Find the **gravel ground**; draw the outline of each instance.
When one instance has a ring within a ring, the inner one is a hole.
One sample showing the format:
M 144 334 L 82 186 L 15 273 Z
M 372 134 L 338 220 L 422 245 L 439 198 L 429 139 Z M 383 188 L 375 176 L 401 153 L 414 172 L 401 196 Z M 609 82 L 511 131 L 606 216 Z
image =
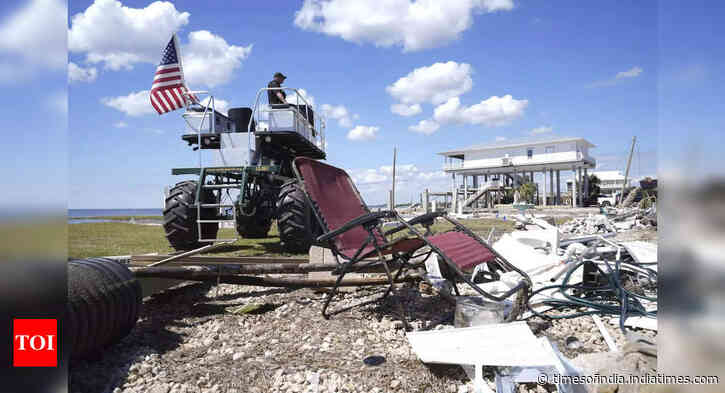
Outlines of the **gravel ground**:
M 131 334 L 96 358 L 74 364 L 70 371 L 70 389 L 71 393 L 102 392 L 123 393 L 250 392 L 473 392 L 472 384 L 461 367 L 456 365 L 427 365 L 420 362 L 406 340 L 404 327 L 399 317 L 404 316 L 413 330 L 451 328 L 453 324 L 455 306 L 415 284 L 398 285 L 397 291 L 383 301 L 378 300 L 386 287 L 348 289 L 333 307 L 347 308 L 327 321 L 320 314 L 325 293 L 319 290 L 306 289 L 294 290 L 221 284 L 196 283 L 182 285 L 146 299 L 139 322 Z M 593 320 L 590 316 L 564 320 L 544 320 L 534 317 L 528 321 L 536 336 L 547 336 L 570 360 L 582 354 L 600 353 L 610 351 Z M 646 240 L 656 242 L 656 229 L 619 232 L 615 240 Z M 602 316 L 604 324 L 620 349 L 627 342 L 618 327 Z M 555 386 L 518 385 L 518 393 L 555 391 Z M 484 369 L 484 377 L 494 392 L 493 369 Z M 241 313 L 238 308 L 253 304 L 262 305 L 253 313 Z M 638 329 L 637 333 L 656 340 L 656 332 Z
M 337 306 L 352 308 L 325 320 L 320 313 L 324 293 L 307 289 L 293 290 L 226 285 L 186 284 L 146 300 L 140 321 L 131 334 L 98 358 L 78 363 L 71 368 L 71 392 L 140 392 L 163 393 L 206 392 L 472 392 L 472 386 L 461 367 L 453 365 L 426 365 L 419 361 L 406 341 L 403 324 L 397 319 L 402 312 L 415 330 L 439 329 L 453 326 L 454 307 L 437 295 L 421 294 L 417 287 L 407 283 L 384 301 L 376 301 L 384 288 L 359 288 L 346 293 Z M 532 319 L 530 325 L 537 336 L 548 336 L 570 359 L 581 353 L 607 352 L 607 347 L 591 317 L 569 320 L 544 321 Z M 239 307 L 253 303 L 265 305 L 255 314 L 234 313 Z M 542 393 L 554 389 L 528 384 L 519 386 L 519 391 Z M 624 339 L 616 327 L 604 322 L 619 346 Z M 486 370 L 487 381 L 494 391 L 493 370 Z M 575 340 L 579 345 L 566 345 Z

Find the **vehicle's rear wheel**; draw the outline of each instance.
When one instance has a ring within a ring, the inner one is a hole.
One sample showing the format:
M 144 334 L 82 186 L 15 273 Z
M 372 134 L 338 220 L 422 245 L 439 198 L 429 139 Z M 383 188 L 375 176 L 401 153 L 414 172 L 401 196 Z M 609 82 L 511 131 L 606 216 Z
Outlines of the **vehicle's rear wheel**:
M 197 222 L 197 209 L 195 205 L 195 197 L 198 183 L 194 181 L 183 181 L 175 185 L 170 191 L 166 201 L 163 225 L 167 239 L 172 247 L 177 250 L 188 250 L 197 248 L 209 243 L 207 242 L 199 242 L 199 234 Z M 216 238 L 219 227 L 218 223 L 201 223 L 202 239 L 211 239 Z M 207 204 L 216 203 L 216 198 L 211 190 L 206 189 L 202 191 L 200 203 Z M 217 208 L 201 208 L 201 219 L 211 220 L 217 218 Z
M 271 227 L 272 219 L 259 217 L 255 215 L 251 216 L 247 216 L 237 215 L 237 227 L 236 229 L 239 235 L 245 238 L 266 238 Z
M 249 206 L 250 211 L 244 211 L 248 208 L 243 209 L 238 206 L 235 208 L 236 214 L 236 229 L 239 235 L 245 238 L 266 238 L 271 227 L 275 210 L 276 196 L 277 198 L 276 190 L 269 187 L 263 187 L 259 185 L 255 186 L 253 196 L 249 202 Z
M 286 252 L 293 253 L 304 253 L 308 252 L 315 238 L 321 234 L 321 229 L 311 209 L 308 204 L 301 188 L 296 180 L 290 180 L 282 185 L 277 202 L 278 214 L 278 221 L 277 223 L 282 247 Z

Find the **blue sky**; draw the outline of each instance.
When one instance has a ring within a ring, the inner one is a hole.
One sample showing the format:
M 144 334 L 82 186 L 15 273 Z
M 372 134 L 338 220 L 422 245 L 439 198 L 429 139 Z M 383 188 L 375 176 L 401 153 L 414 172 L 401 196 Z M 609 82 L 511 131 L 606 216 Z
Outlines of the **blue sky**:
M 713 109 L 723 57 L 713 29 L 723 30 L 714 19 L 723 13 L 669 2 L 553 2 L 505 0 L 442 2 L 432 11 L 420 3 L 398 0 L 379 7 L 369 2 L 322 1 L 266 3 L 214 1 L 207 2 L 73 1 L 69 3 L 68 41 L 70 68 L 67 152 L 69 167 L 67 191 L 69 208 L 140 208 L 161 206 L 163 187 L 182 179 L 169 175 L 172 167 L 195 165 L 197 157 L 180 139 L 184 124 L 179 111 L 159 116 L 140 104 L 171 31 L 178 31 L 191 89 L 208 89 L 231 106 L 251 106 L 256 90 L 266 84 L 276 70 L 287 74 L 286 86 L 304 88 L 313 99 L 319 112 L 328 109 L 328 162 L 350 170 L 369 204 L 383 202 L 391 181 L 385 166 L 390 165 L 393 147 L 397 147 L 403 183 L 398 186 L 401 203 L 424 188 L 447 189 L 449 179 L 442 177 L 440 151 L 506 138 L 515 139 L 538 131 L 542 135 L 583 136 L 598 146 L 591 151 L 602 169 L 622 169 L 632 135 L 638 136 L 638 149 L 633 166 L 634 176 L 655 175 L 659 163 L 674 162 L 687 151 L 714 150 L 711 144 L 696 141 L 717 133 L 712 119 L 721 120 Z M 4 4 L 2 10 L 11 15 L 22 6 Z M 33 127 L 42 127 L 43 117 L 27 118 Z M 58 0 L 34 0 L 28 7 Z M 4 82 L 11 89 L 20 89 L 20 85 Z M 695 28 L 680 32 L 685 25 Z

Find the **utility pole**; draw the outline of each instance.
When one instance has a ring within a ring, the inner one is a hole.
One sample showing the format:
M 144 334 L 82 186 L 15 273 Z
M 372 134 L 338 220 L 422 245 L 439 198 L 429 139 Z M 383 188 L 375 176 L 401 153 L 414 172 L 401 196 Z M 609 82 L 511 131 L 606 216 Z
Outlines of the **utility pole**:
M 394 147 L 393 163 L 392 168 L 392 189 L 391 193 L 392 205 L 391 210 L 395 210 L 395 200 L 396 202 L 395 195 L 396 173 L 396 165 L 397 147 Z
M 624 194 L 625 188 L 627 184 L 630 167 L 636 141 L 636 136 L 633 136 L 632 141 L 630 152 L 628 158 L 627 164 L 624 177 L 624 181 L 620 195 L 619 202 L 616 204 L 619 205 L 624 201 Z

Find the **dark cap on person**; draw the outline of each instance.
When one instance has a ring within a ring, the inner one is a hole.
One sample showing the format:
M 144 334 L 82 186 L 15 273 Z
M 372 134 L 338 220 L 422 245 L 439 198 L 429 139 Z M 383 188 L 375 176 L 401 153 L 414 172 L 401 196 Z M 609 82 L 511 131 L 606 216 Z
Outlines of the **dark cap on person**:
M 276 72 L 274 75 L 275 79 L 277 77 L 282 77 L 280 78 L 286 79 L 287 77 L 283 74 L 280 72 Z

